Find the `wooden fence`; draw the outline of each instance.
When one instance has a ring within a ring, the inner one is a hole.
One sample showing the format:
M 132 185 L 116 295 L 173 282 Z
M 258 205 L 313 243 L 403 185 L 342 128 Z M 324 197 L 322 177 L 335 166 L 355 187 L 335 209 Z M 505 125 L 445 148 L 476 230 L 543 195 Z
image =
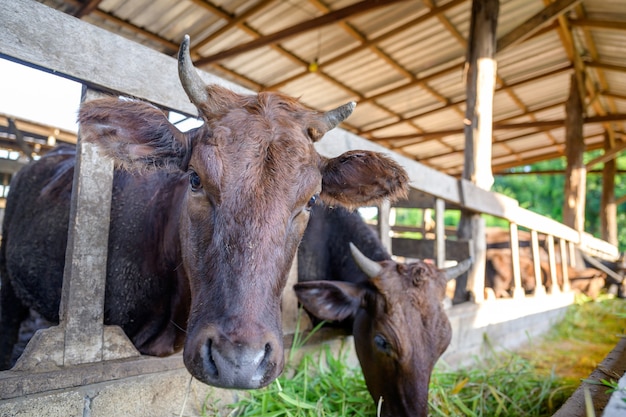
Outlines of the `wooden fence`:
M 152 360 L 141 358 L 120 329 L 102 325 L 106 249 L 110 195 L 102 186 L 103 181 L 112 181 L 112 164 L 97 157 L 97 151 L 78 140 L 80 162 L 77 167 L 75 181 L 83 183 L 82 191 L 73 197 L 71 225 L 81 225 L 70 230 L 70 235 L 62 305 L 62 320 L 59 326 L 39 335 L 39 340 L 29 345 L 25 354 L 31 358 L 23 362 L 19 372 L 13 371 L 0 376 L 0 399 L 14 398 L 35 393 L 122 378 L 126 376 L 182 368 L 182 362 L 179 357 Z M 84 84 L 86 99 L 102 91 L 136 97 L 184 114 L 194 115 L 196 111 L 179 85 L 176 60 L 31 0 L 0 1 L 0 55 L 7 58 L 73 79 Z M 433 247 L 434 257 L 440 265 L 446 258 L 446 241 L 443 226 L 443 214 L 446 204 L 488 214 L 508 220 L 514 258 L 518 246 L 517 231 L 520 226 L 532 231 L 534 249 L 538 234 L 546 235 L 552 272 L 556 268 L 554 240 L 568 243 L 558 246 L 563 260 L 575 246 L 602 257 L 617 258 L 616 248 L 585 233 L 581 234 L 557 222 L 521 208 L 515 200 L 479 189 L 467 181 L 455 179 L 394 153 L 393 158 L 407 168 L 412 188 L 432 197 L 437 226 L 435 239 L 427 243 Z M 367 149 L 385 152 L 389 150 L 345 131 L 336 128 L 315 146 L 321 154 L 331 157 L 350 149 Z M 293 328 L 297 304 L 293 292 L 285 293 L 286 329 Z M 201 73 L 204 82 L 219 84 L 240 92 L 245 89 L 206 73 Z M 57 370 L 82 364 L 82 373 L 52 377 Z M 518 259 L 512 263 L 516 289 L 521 289 Z M 389 236 L 384 220 L 381 224 L 383 239 Z M 473 292 L 483 294 L 479 281 Z M 138 361 L 116 361 L 111 359 L 134 358 Z M 98 177 L 98 184 L 93 184 L 93 177 Z

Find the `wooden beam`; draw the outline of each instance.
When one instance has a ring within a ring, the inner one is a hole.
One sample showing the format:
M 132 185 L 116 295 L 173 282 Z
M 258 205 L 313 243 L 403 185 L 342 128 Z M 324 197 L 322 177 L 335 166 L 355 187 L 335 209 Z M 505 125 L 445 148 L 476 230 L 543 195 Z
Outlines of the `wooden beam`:
M 558 0 L 549 5 L 539 12 L 534 15 L 502 37 L 497 42 L 497 50 L 500 51 L 505 49 L 510 46 L 520 43 L 529 38 L 544 27 L 550 24 L 557 17 L 568 11 L 578 4 L 583 0 Z
M 587 170 L 591 170 L 594 166 L 601 163 L 605 163 L 609 161 L 614 160 L 622 151 L 626 150 L 626 143 L 622 143 L 622 144 L 609 149 L 610 148 L 605 148 L 604 154 L 589 161 L 585 166 Z
M 194 62 L 195 65 L 200 66 L 209 64 L 266 46 L 303 33 L 311 30 L 318 29 L 329 24 L 335 23 L 370 11 L 380 7 L 392 4 L 403 0 L 364 0 L 360 2 L 343 8 L 310 20 L 262 37 L 249 42 L 218 53 L 213 55 L 201 58 Z
M 569 19 L 569 23 L 573 26 L 577 26 L 597 28 L 619 30 L 626 31 L 626 24 L 622 21 L 595 20 L 593 19 L 580 18 L 578 19 Z
M 596 61 L 593 61 L 589 62 L 584 62 L 587 67 L 597 68 L 606 70 L 622 72 L 626 72 L 626 66 L 611 64 L 603 62 Z
M 533 175 L 561 175 L 565 174 L 565 170 L 561 169 L 556 169 L 552 170 L 545 170 L 525 171 L 503 172 L 498 172 L 494 175 L 503 176 L 510 176 Z M 595 169 L 593 170 L 587 171 L 587 175 L 593 175 L 591 174 L 600 175 L 604 174 L 602 169 Z M 626 170 L 615 170 L 616 174 L 626 174 Z
M 373 137 L 369 140 L 376 141 L 388 141 L 405 140 L 421 138 L 425 140 L 443 137 L 458 134 L 462 134 L 465 128 L 457 128 L 438 131 L 427 132 L 385 137 Z M 493 123 L 493 130 L 505 130 L 535 128 L 557 128 L 565 125 L 565 119 L 557 119 L 555 120 L 548 120 L 532 122 L 516 123 Z M 626 114 L 611 114 L 604 116 L 583 117 L 583 124 L 593 124 L 611 122 L 626 121 Z

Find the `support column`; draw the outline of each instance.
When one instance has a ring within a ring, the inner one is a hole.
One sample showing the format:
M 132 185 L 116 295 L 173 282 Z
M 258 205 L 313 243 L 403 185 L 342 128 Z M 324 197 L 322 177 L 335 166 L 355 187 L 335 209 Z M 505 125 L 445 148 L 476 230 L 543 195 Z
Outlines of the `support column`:
M 583 134 L 583 122 L 584 116 L 582 99 L 581 94 L 578 89 L 578 85 L 575 75 L 572 75 L 570 83 L 570 92 L 569 97 L 566 103 L 566 116 L 565 120 L 566 138 L 566 149 L 567 165 L 566 169 L 564 190 L 565 198 L 563 208 L 563 223 L 571 227 L 580 233 L 584 232 L 585 197 L 586 189 L 586 170 L 583 160 L 583 155 L 585 148 Z
M 617 207 L 615 199 L 615 186 L 616 160 L 613 158 L 604 163 L 602 181 L 602 190 L 600 214 L 601 224 L 601 235 L 602 239 L 616 246 L 618 245 L 617 230 Z M 605 153 L 610 151 L 614 146 L 608 133 L 605 133 L 604 147 Z
M 499 8 L 499 0 L 473 0 L 468 49 L 466 60 L 466 104 L 465 131 L 465 157 L 463 178 L 486 190 L 490 189 L 493 183 L 491 167 L 492 126 L 493 99 L 496 77 L 496 63 L 494 58 L 496 45 L 496 31 Z M 484 222 L 478 213 L 462 210 L 457 234 L 459 239 L 471 241 L 474 263 L 466 278 L 457 279 L 454 302 L 466 301 L 470 296 L 477 302 L 482 302 L 484 297 L 485 257 L 486 251 Z

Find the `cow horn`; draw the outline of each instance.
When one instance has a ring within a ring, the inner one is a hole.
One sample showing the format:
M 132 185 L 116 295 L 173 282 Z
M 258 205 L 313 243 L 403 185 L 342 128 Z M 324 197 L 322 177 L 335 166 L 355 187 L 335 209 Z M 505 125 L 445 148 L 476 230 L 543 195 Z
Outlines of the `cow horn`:
M 352 101 L 347 103 L 332 110 L 325 112 L 323 116 L 323 119 L 327 127 L 327 131 L 328 131 L 336 127 L 348 117 L 351 115 L 356 106 L 356 102 Z
M 189 35 L 185 35 L 179 49 L 178 58 L 178 67 L 179 77 L 182 85 L 191 102 L 199 109 L 202 104 L 207 102 L 209 98 L 206 88 L 206 86 L 194 68 L 190 55 L 189 49 L 190 39 Z
M 456 265 L 442 270 L 446 279 L 446 281 L 450 281 L 456 278 L 467 271 L 472 266 L 473 260 L 470 256 L 470 258 L 464 260 L 460 262 Z
M 378 263 L 368 258 L 350 241 L 350 249 L 354 260 L 358 267 L 370 278 L 374 278 L 380 275 L 382 270 L 382 266 Z

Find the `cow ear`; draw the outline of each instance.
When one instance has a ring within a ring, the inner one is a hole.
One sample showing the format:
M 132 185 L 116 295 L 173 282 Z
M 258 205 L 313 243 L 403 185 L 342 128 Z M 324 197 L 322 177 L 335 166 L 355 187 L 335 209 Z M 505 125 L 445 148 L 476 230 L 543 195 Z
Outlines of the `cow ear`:
M 188 136 L 181 132 L 168 121 L 164 113 L 157 108 L 147 103 L 133 100 L 113 98 L 106 98 L 85 102 L 81 107 L 78 118 L 81 140 L 98 144 L 104 154 L 114 159 L 117 165 L 130 170 L 140 171 L 150 169 L 186 170 L 191 152 L 191 144 Z
M 355 284 L 337 281 L 311 281 L 298 283 L 294 285 L 294 290 L 300 302 L 306 310 L 319 319 L 331 321 L 341 321 L 347 318 L 354 317 L 361 305 L 361 302 L 366 290 Z
M 320 195 L 327 204 L 337 204 L 352 208 L 369 205 L 376 205 L 385 199 L 396 200 L 402 198 L 406 198 L 408 189 L 408 176 L 405 170 L 393 160 L 377 152 L 358 150 L 347 152 L 335 158 L 323 160 L 321 169 L 322 175 L 322 191 Z

